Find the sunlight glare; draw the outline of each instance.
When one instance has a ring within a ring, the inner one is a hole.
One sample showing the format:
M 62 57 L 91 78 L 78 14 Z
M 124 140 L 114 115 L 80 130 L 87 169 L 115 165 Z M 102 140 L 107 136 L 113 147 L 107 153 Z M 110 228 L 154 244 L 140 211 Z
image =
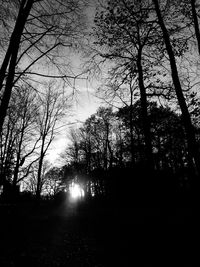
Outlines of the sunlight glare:
M 75 183 L 71 185 L 70 190 L 70 194 L 71 198 L 75 199 L 84 197 L 85 194 L 83 189 L 77 184 Z

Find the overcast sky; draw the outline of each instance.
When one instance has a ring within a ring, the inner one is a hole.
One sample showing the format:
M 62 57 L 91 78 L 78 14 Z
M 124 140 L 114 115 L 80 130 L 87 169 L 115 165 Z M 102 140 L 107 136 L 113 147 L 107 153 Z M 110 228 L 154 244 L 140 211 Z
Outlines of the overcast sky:
M 78 98 L 75 104 L 74 103 L 73 113 L 70 117 L 66 117 L 62 124 L 59 127 L 60 134 L 56 138 L 51 145 L 49 150 L 47 154 L 47 158 L 46 159 L 50 161 L 53 165 L 58 165 L 59 163 L 59 155 L 65 148 L 67 144 L 67 134 L 71 126 L 72 127 L 78 127 L 82 124 L 80 123 L 83 122 L 91 115 L 95 113 L 98 108 L 100 104 L 100 100 L 97 99 L 94 95 L 92 88 L 90 90 L 86 90 L 84 87 L 81 93 L 80 91 L 79 100 Z
M 60 134 L 56 138 L 51 145 L 46 158 L 48 160 L 54 165 L 59 164 L 59 155 L 65 148 L 67 144 L 67 134 L 71 126 L 72 127 L 78 127 L 90 116 L 95 113 L 98 108 L 101 104 L 101 100 L 95 97 L 95 89 L 97 86 L 97 81 L 76 80 L 76 88 L 77 92 L 74 97 L 74 103 L 71 116 L 67 116 L 59 126 Z M 83 63 L 83 59 L 81 59 L 81 54 L 75 54 L 71 59 L 73 67 L 75 73 L 82 73 L 81 63 Z M 95 0 L 91 1 L 91 6 L 87 10 L 88 23 L 88 27 L 92 26 L 93 19 L 95 12 Z

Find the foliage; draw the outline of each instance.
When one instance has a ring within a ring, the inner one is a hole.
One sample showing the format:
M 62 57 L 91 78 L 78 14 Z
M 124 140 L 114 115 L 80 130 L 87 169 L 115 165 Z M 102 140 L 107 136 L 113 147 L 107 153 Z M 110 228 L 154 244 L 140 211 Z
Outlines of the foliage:
M 128 166 L 131 161 L 131 153 L 130 146 L 131 142 L 130 137 L 130 125 L 128 113 L 132 110 L 133 114 L 133 124 L 134 152 L 135 162 L 139 163 L 143 161 L 144 147 L 144 139 L 141 122 L 141 111 L 140 102 L 137 102 L 132 108 L 125 106 L 115 113 L 111 109 L 101 108 L 87 120 L 81 128 L 77 129 L 78 137 L 74 144 L 74 139 L 71 139 L 71 143 L 66 150 L 66 158 L 75 146 L 78 156 L 79 167 L 82 163 L 88 173 L 96 169 L 106 170 L 116 166 L 119 167 Z M 151 125 L 151 135 L 153 146 L 155 164 L 157 169 L 164 169 L 171 168 L 175 171 L 184 164 L 186 156 L 187 158 L 185 135 L 181 122 L 180 116 L 172 111 L 169 107 L 158 106 L 155 102 L 148 102 L 148 109 Z M 71 164 L 77 163 L 77 157 L 72 153 L 70 158 Z M 88 163 L 90 163 L 90 168 L 88 168 Z

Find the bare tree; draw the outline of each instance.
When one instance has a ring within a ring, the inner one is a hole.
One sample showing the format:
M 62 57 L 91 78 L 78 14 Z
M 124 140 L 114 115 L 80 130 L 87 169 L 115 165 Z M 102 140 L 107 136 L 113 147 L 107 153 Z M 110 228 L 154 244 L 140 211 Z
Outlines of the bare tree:
M 134 86 L 138 88 L 140 96 L 144 139 L 145 139 L 146 157 L 144 160 L 151 169 L 154 165 L 153 160 L 151 139 L 150 126 L 147 109 L 147 89 L 152 83 L 154 76 L 148 73 L 157 72 L 157 71 L 154 67 L 158 61 L 162 61 L 164 55 L 160 54 L 157 58 L 153 55 L 157 49 L 151 44 L 155 44 L 159 43 L 159 31 L 153 17 L 151 18 L 151 1 L 108 1 L 96 15 L 95 19 L 94 44 L 99 46 L 99 51 L 96 52 L 103 62 L 110 61 L 112 70 L 109 73 L 114 81 L 110 81 L 115 94 L 119 94 L 119 88 L 123 86 L 127 86 L 129 80 L 136 81 Z
M 17 116 L 16 131 L 17 136 L 16 139 L 15 150 L 16 148 L 15 162 L 13 174 L 13 178 L 12 182 L 14 186 L 22 180 L 26 175 L 25 169 L 27 170 L 29 163 L 24 169 L 25 161 L 32 156 L 36 149 L 38 143 L 41 137 L 36 136 L 35 130 L 36 122 L 35 118 L 37 113 L 38 107 L 35 101 L 36 94 L 32 92 L 32 88 L 24 88 L 17 88 L 12 97 L 16 100 L 13 104 L 13 108 L 16 113 L 15 116 Z M 19 176 L 20 170 L 23 174 Z M 19 110 L 16 112 L 16 107 Z
M 35 129 L 36 122 L 35 119 L 37 112 L 38 107 L 35 101 L 36 94 L 32 93 L 32 88 L 24 87 L 26 88 L 20 87 L 22 88 L 15 88 L 12 95 L 7 116 L 5 122 L 1 136 L 1 169 L 2 179 L 1 183 L 3 183 L 3 180 L 8 180 L 15 186 L 28 175 L 29 165 L 31 164 L 30 159 L 36 149 L 38 141 L 40 140 L 40 136 L 36 136 Z
M 55 83 L 50 83 L 44 88 L 42 90 L 37 100 L 38 100 L 39 107 L 37 117 L 37 126 L 38 132 L 41 137 L 40 146 L 38 167 L 37 178 L 37 185 L 36 196 L 38 200 L 40 198 L 41 184 L 41 175 L 44 158 L 50 145 L 55 137 L 57 131 L 56 129 L 57 125 L 66 113 L 66 109 L 68 109 L 67 102 L 66 98 L 62 91 L 59 90 L 55 85 Z
M 31 165 L 29 176 L 23 182 L 24 189 L 31 192 L 35 195 L 37 195 L 38 185 L 38 163 L 40 162 L 36 161 L 38 162 L 33 162 L 35 163 Z M 41 171 L 40 191 L 40 194 L 47 194 L 49 193 L 48 189 L 47 191 L 45 190 L 50 188 L 47 185 L 47 180 L 46 176 L 49 171 L 51 167 L 50 163 L 48 161 L 44 161 L 43 164 Z
M 63 174 L 62 169 L 61 169 L 57 167 L 52 167 L 54 168 L 50 168 L 45 174 L 44 184 L 43 187 L 43 191 L 45 191 L 45 194 L 50 197 L 54 196 L 62 189 L 63 185 L 63 180 L 62 182 L 63 176 Z
M 182 114 L 183 123 L 185 128 L 187 138 L 188 146 L 188 150 L 191 161 L 190 164 L 193 165 L 193 159 L 194 161 L 199 175 L 200 173 L 200 158 L 198 146 L 196 140 L 194 128 L 192 124 L 191 118 L 188 109 L 183 92 L 179 77 L 175 56 L 170 39 L 169 33 L 164 22 L 160 8 L 159 3 L 157 0 L 153 0 L 154 6 L 155 4 L 155 9 L 158 19 L 159 24 L 162 30 L 164 42 L 165 42 L 166 50 L 168 54 L 171 70 L 172 79 L 173 81 L 175 90 Z
M 197 2 L 196 0 L 190 0 L 192 14 L 192 18 L 194 26 L 195 34 L 198 46 L 198 51 L 200 56 L 200 34 L 199 25 L 197 12 L 196 8 Z
M 3 17 L 1 25 L 1 30 L 10 32 L 9 40 L 4 45 L 5 52 L 1 54 L 2 62 L 0 70 L 0 89 L 1 93 L 0 116 L 0 132 L 1 132 L 12 92 L 13 86 L 22 82 L 30 83 L 30 79 L 35 82 L 45 77 L 62 78 L 65 83 L 69 83 L 70 78 L 75 79 L 76 75 L 70 70 L 69 61 L 70 56 L 69 52 L 80 47 L 80 38 L 84 33 L 84 27 L 83 10 L 87 1 L 81 0 L 70 0 L 64 1 L 48 0 L 22 0 L 20 1 L 9 1 L 1 5 L 6 5 L 5 9 L 10 11 L 8 18 Z M 8 25 L 11 20 L 10 26 Z

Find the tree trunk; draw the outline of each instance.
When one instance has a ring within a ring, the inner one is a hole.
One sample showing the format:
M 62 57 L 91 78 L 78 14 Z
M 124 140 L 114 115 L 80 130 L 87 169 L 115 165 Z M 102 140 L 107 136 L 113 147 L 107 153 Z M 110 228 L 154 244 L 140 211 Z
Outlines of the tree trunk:
M 198 19 L 195 7 L 196 0 L 192 0 L 190 1 L 191 3 L 192 13 L 194 26 L 196 38 L 197 40 L 198 48 L 199 56 L 200 54 L 200 35 L 199 26 Z
M 200 169 L 199 152 L 198 145 L 196 141 L 194 128 L 192 124 L 191 118 L 186 103 L 183 93 L 179 78 L 176 62 L 174 54 L 170 40 L 168 32 L 163 20 L 158 2 L 157 0 L 153 0 L 155 6 L 155 10 L 157 15 L 160 26 L 162 30 L 163 36 L 170 62 L 172 77 L 173 82 L 178 101 L 182 114 L 182 118 L 186 134 L 188 147 L 188 152 L 191 158 L 194 160 L 198 174 L 199 176 L 200 174 Z
M 36 199 L 39 203 L 40 200 L 41 194 L 41 180 L 42 168 L 44 156 L 44 149 L 45 139 L 43 136 L 42 142 L 40 154 L 40 156 L 38 168 L 37 180 L 36 195 Z
M 138 72 L 139 85 L 141 101 L 141 107 L 142 121 L 144 134 L 145 146 L 146 161 L 147 167 L 151 168 L 149 169 L 154 169 L 153 155 L 152 150 L 151 138 L 150 127 L 150 123 L 148 118 L 147 103 L 146 89 L 145 89 L 143 77 L 142 58 L 142 49 L 139 49 L 138 54 L 137 64 Z
M 108 166 L 108 137 L 109 131 L 108 133 L 109 130 L 107 124 L 106 127 L 106 137 L 104 151 L 104 169 L 107 170 Z
M 129 116 L 130 122 L 130 130 L 131 146 L 131 159 L 132 167 L 135 163 L 135 160 L 134 145 L 133 128 L 133 92 L 131 88 L 130 89 L 131 97 L 130 112 Z
M 21 29 L 19 29 L 21 22 L 22 18 L 22 14 L 26 0 L 23 0 L 20 5 L 19 11 L 18 14 L 16 21 L 15 26 L 10 39 L 9 45 L 6 52 L 3 62 L 1 66 L 0 73 L 0 92 L 3 86 L 3 82 L 5 78 L 6 74 L 6 71 L 8 67 L 11 56 L 13 52 L 16 48 L 16 46 L 19 46 L 19 42 L 17 45 L 17 36 L 20 32 L 18 31 Z
M 15 165 L 13 178 L 13 182 L 12 183 L 14 187 L 17 185 L 18 176 L 20 163 L 20 152 L 18 152 L 17 155 L 16 164 Z
M 25 26 L 26 21 L 28 17 L 34 1 L 32 0 L 26 0 L 28 1 L 23 0 L 21 4 L 18 16 L 13 33 L 11 37 L 8 49 L 1 68 L 0 73 L 1 74 L 0 81 L 0 89 L 2 89 L 4 78 L 5 80 L 6 74 L 6 70 L 9 65 L 8 72 L 6 83 L 3 95 L 1 102 L 0 111 L 0 134 L 2 131 L 3 124 L 6 116 L 9 103 L 13 86 L 16 65 L 18 52 L 19 50 L 21 37 Z

